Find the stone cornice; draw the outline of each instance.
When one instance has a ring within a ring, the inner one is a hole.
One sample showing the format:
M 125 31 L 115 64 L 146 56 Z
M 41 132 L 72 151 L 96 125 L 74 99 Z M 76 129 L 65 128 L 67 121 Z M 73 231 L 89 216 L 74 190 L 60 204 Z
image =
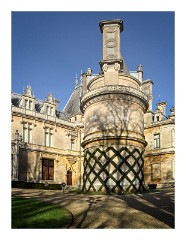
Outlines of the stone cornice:
M 144 154 L 145 157 L 156 156 L 167 154 L 175 154 L 175 151 L 173 147 L 171 148 L 163 148 L 151 150 L 147 151 L 147 149 Z
M 136 78 L 129 74 L 120 72 L 118 74 L 120 79 L 120 77 L 126 77 L 130 79 L 135 80 L 135 82 L 137 82 L 139 86 L 141 85 L 140 81 Z M 89 91 L 91 86 L 94 82 L 94 81 L 98 80 L 100 77 L 100 82 L 101 80 L 104 81 L 103 78 L 104 78 L 104 74 L 101 74 L 97 76 L 90 80 L 91 81 L 87 84 L 87 88 Z M 112 60 L 107 60 L 108 62 Z M 120 60 L 115 60 L 116 62 Z M 124 85 L 120 85 L 118 86 L 123 86 Z M 108 85 L 104 87 L 110 86 Z M 102 62 L 101 60 L 100 63 Z M 115 85 L 117 86 L 119 85 Z M 98 87 L 97 89 L 99 89 Z M 105 61 L 106 63 L 106 60 Z
M 158 127 L 165 125 L 172 124 L 174 125 L 176 123 L 171 119 L 167 119 L 162 121 L 156 122 L 155 122 L 147 126 L 146 125 L 144 129 L 148 129 Z
M 75 124 L 71 122 L 66 121 L 58 118 L 54 116 L 47 115 L 42 113 L 39 113 L 35 111 L 23 109 L 24 108 L 20 108 L 13 106 L 12 107 L 12 115 L 20 116 L 25 117 L 31 119 L 49 122 L 54 125 L 54 124 L 59 125 L 61 125 L 65 127 L 69 127 L 74 128 L 75 126 Z
M 106 25 L 111 25 L 115 24 L 119 25 L 120 29 L 120 32 L 124 31 L 123 30 L 123 21 L 119 19 L 115 19 L 117 20 L 104 20 L 99 23 L 99 25 L 101 33 L 103 33 L 103 27 Z
M 28 143 L 27 146 L 24 147 L 25 150 L 40 152 L 52 154 L 56 155 L 57 154 L 63 156 L 71 156 L 76 157 L 74 156 L 79 156 L 79 151 L 68 150 L 60 149 L 61 148 L 48 147 L 40 145 Z
M 84 112 L 87 107 L 92 104 L 96 102 L 114 99 L 121 99 L 134 102 L 141 105 L 144 109 L 145 112 L 148 108 L 148 100 L 146 95 L 142 92 L 134 88 L 120 85 L 118 86 L 111 85 L 109 86 L 104 86 L 92 91 L 85 94 L 81 100 L 81 105 L 80 107 L 82 112 Z

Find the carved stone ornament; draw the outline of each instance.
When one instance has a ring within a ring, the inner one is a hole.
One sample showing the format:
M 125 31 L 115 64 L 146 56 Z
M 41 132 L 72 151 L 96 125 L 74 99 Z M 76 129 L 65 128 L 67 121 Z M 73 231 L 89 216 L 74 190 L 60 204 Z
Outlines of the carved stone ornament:
M 124 93 L 116 94 L 113 93 L 109 94 L 105 94 L 98 96 L 92 95 L 88 100 L 87 98 L 85 102 L 84 100 L 82 107 L 81 105 L 81 110 L 84 112 L 86 108 L 93 104 L 97 102 L 111 100 L 122 100 L 135 103 L 139 105 L 146 111 L 148 105 L 147 104 L 147 100 L 143 98 L 140 98 L 142 97 L 137 95 L 123 94 Z
M 102 70 L 105 72 L 107 72 L 108 68 L 108 65 L 107 64 L 103 64 Z
M 112 48 L 116 46 L 116 44 L 115 39 L 108 39 L 105 44 L 106 44 L 107 49 L 108 48 Z
M 114 68 L 117 72 L 118 71 L 120 70 L 120 64 L 119 63 L 115 63 Z

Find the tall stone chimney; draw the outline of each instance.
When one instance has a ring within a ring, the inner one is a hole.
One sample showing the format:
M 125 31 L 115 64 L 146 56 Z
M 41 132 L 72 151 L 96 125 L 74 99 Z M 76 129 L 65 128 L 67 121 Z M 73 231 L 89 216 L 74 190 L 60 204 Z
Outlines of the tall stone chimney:
M 123 20 L 112 20 L 110 21 L 101 21 L 99 25 L 103 36 L 103 60 L 100 62 L 101 74 L 89 81 L 87 85 L 87 90 L 81 100 L 81 109 L 84 114 L 85 127 L 84 140 L 82 144 L 84 151 L 84 164 L 83 187 L 83 192 L 92 191 L 120 192 L 127 191 L 138 191 L 143 189 L 144 183 L 143 164 L 144 166 L 143 154 L 146 144 L 144 136 L 144 114 L 148 107 L 147 95 L 140 91 L 141 82 L 137 79 L 130 75 L 127 68 L 124 60 L 121 56 L 120 49 L 120 33 L 123 29 Z

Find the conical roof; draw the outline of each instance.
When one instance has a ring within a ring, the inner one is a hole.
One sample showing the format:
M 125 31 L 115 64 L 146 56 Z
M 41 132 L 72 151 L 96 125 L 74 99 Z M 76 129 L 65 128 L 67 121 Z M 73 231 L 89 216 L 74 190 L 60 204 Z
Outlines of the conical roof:
M 80 105 L 80 99 L 82 91 L 82 86 L 81 84 L 77 86 L 76 86 L 66 105 L 63 110 L 63 113 L 71 116 L 79 114 L 81 114 Z

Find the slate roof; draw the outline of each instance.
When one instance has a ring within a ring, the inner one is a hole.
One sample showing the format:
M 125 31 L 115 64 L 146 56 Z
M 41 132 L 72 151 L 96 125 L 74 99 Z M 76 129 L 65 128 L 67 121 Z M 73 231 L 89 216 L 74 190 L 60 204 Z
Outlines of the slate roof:
M 12 93 L 11 96 L 11 103 L 15 106 L 19 107 L 19 103 L 21 99 L 21 95 L 16 93 Z
M 22 95 L 20 94 L 15 93 L 11 93 L 11 101 L 12 105 L 16 106 L 17 107 L 21 107 L 19 108 L 23 107 L 19 105 L 21 104 L 19 104 L 21 100 Z M 35 111 L 41 113 L 41 109 L 43 105 L 44 101 L 37 99 L 35 99 Z M 64 112 L 56 111 L 56 117 L 63 120 L 69 121 L 68 118 L 68 117 Z
M 82 91 L 82 86 L 81 84 L 77 86 L 76 86 L 67 103 L 63 110 L 63 113 L 68 115 L 71 116 L 79 114 L 82 114 L 80 108 L 80 99 Z
M 123 61 L 123 67 L 122 72 L 125 74 L 129 74 L 128 68 L 125 61 L 123 56 L 122 55 L 120 51 L 120 55 Z

